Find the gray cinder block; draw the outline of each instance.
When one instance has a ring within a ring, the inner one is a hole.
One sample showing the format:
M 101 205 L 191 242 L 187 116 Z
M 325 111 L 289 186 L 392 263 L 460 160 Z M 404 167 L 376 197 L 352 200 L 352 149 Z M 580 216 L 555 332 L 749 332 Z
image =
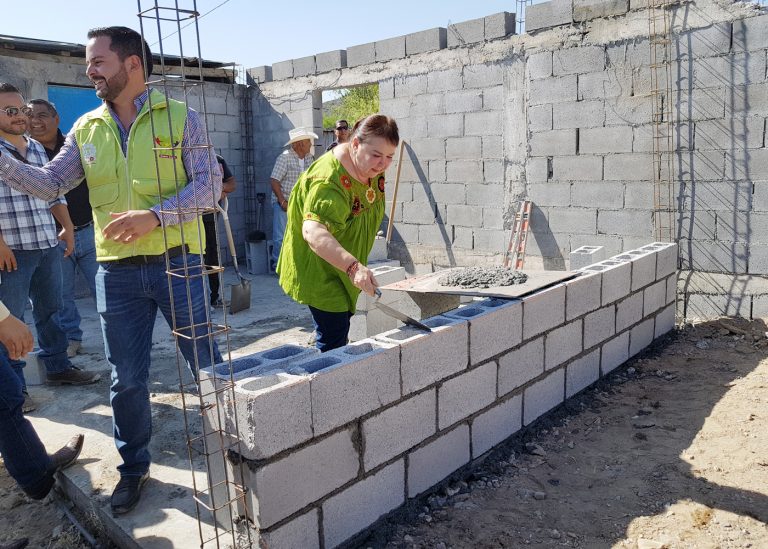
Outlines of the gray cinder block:
M 468 364 L 468 322 L 442 316 L 427 319 L 423 322 L 434 329 L 429 333 L 407 326 L 377 335 L 376 340 L 399 344 L 401 352 L 401 364 L 402 386 L 404 395 L 417 391 L 466 368 Z
M 272 66 L 260 66 L 248 69 L 247 74 L 257 83 L 261 83 L 268 82 L 272 81 Z
M 318 436 L 388 404 L 400 398 L 400 377 L 399 350 L 397 346 L 368 339 L 353 343 L 324 354 L 323 358 L 332 356 L 341 358 L 341 362 L 319 370 L 311 376 L 310 384 L 312 407 L 312 423 L 314 435 Z
M 484 41 L 485 40 L 484 23 L 484 18 L 479 18 L 449 25 L 447 29 L 447 47 L 451 48 Z
M 551 331 L 546 334 L 545 343 L 545 369 L 550 370 L 562 364 L 569 359 L 582 351 L 582 336 L 583 324 L 581 318 Z
M 564 377 L 565 369 L 561 368 L 551 372 L 550 374 L 525 389 L 523 400 L 523 421 L 524 425 L 528 425 L 543 414 L 562 403 L 564 400 Z
M 675 325 L 675 304 L 670 304 L 657 315 L 655 319 L 655 328 L 654 337 L 657 338 L 672 330 Z
M 497 367 L 496 363 L 491 361 L 479 367 L 462 374 L 443 383 L 438 389 L 438 428 L 442 430 L 466 418 L 472 414 L 492 404 L 496 397 L 496 381 Z
M 484 17 L 485 29 L 485 40 L 491 40 L 499 38 L 503 38 L 511 34 L 515 34 L 516 28 L 516 13 L 504 11 Z
M 582 390 L 596 381 L 600 375 L 600 350 L 596 349 L 585 356 L 575 360 L 566 366 L 566 398 L 569 398 Z
M 338 69 L 345 68 L 347 65 L 347 50 L 336 50 L 317 54 L 315 57 L 317 72 L 322 73 Z
M 558 76 L 570 74 L 576 74 L 589 73 L 601 71 L 605 68 L 605 49 L 600 46 L 581 46 L 577 47 L 560 49 L 553 52 L 553 75 Z
M 538 291 L 522 298 L 523 304 L 523 341 L 551 329 L 563 323 L 565 319 L 565 285 L 559 284 L 552 287 Z
M 601 369 L 602 375 L 605 375 L 613 370 L 628 360 L 629 356 L 629 346 L 630 332 L 627 331 L 610 340 L 604 344 L 601 349 Z
M 569 102 L 577 100 L 577 75 L 570 75 L 561 77 L 543 78 L 531 81 L 529 85 L 530 89 L 530 97 L 528 102 L 529 106 L 551 103 Z
M 627 13 L 629 9 L 629 0 L 573 0 L 573 17 L 574 21 L 579 22 L 586 21 L 602 17 L 608 17 L 620 15 Z
M 447 29 L 440 27 L 405 35 L 405 51 L 408 56 L 437 50 L 446 48 L 447 44 Z
M 24 370 L 24 375 L 27 385 L 32 385 L 32 386 L 45 384 L 46 378 L 46 369 L 44 363 L 38 356 L 43 352 L 39 349 L 36 349 L 31 352 L 23 359 L 26 364 Z
M 265 546 L 275 549 L 286 548 L 319 549 L 320 545 L 319 538 L 319 517 L 317 508 L 312 510 L 271 531 L 260 531 L 261 542 Z
M 643 316 L 647 317 L 662 308 L 666 303 L 666 296 L 667 286 L 666 280 L 661 280 L 643 290 Z
M 525 31 L 529 33 L 544 29 L 562 25 L 570 25 L 573 21 L 571 0 L 552 0 L 552 1 L 526 6 L 525 15 Z
M 563 129 L 534 133 L 529 140 L 530 152 L 530 157 L 543 156 L 576 155 L 577 140 L 576 135 L 577 131 L 574 127 L 573 129 Z
M 632 357 L 644 349 L 653 341 L 655 332 L 654 323 L 655 319 L 653 317 L 642 322 L 630 330 L 630 339 L 629 356 Z
M 354 46 L 347 48 L 347 66 L 352 67 L 375 63 L 375 44 L 373 42 Z
M 291 78 L 294 76 L 293 60 L 285 60 L 287 61 L 278 62 L 273 64 L 272 67 L 273 80 L 277 81 L 280 80 Z
M 498 389 L 498 395 L 502 396 L 522 386 L 529 381 L 544 373 L 544 337 L 540 337 L 518 348 L 513 350 L 499 358 Z
M 569 255 L 570 265 L 570 270 L 577 270 L 593 264 L 598 263 L 604 259 L 605 249 L 603 246 L 582 246 L 572 251 Z
M 469 321 L 470 357 L 470 365 L 476 365 L 492 357 L 516 347 L 522 340 L 522 301 L 516 300 L 486 299 L 474 303 L 470 306 L 462 308 L 446 313 L 448 317 L 458 318 Z
M 600 273 L 584 273 L 574 279 L 566 281 L 566 319 L 567 321 L 599 308 L 601 304 L 601 286 L 602 278 Z
M 376 62 L 381 62 L 403 58 L 406 54 L 406 41 L 404 36 L 399 36 L 375 42 L 375 58 Z
M 436 391 L 432 389 L 421 393 L 381 412 L 363 421 L 362 426 L 362 432 L 365 445 L 363 460 L 365 470 L 368 471 L 415 446 L 436 432 Z
M 602 305 L 606 305 L 623 298 L 629 294 L 631 282 L 631 264 L 610 260 L 606 260 L 596 265 L 592 265 L 583 269 L 583 271 L 601 272 L 603 276 L 601 298 Z
M 356 533 L 373 523 L 380 517 L 404 503 L 405 495 L 405 461 L 401 459 L 328 499 L 322 504 L 325 547 L 335 547 Z M 297 548 L 301 546 L 290 546 Z
M 643 293 L 639 292 L 617 302 L 616 307 L 616 331 L 620 332 L 640 321 L 643 316 Z
M 585 316 L 584 321 L 584 349 L 587 350 L 611 337 L 615 334 L 616 320 L 616 310 L 615 305 L 611 304 Z
M 315 55 L 299 58 L 293 60 L 293 77 L 299 77 L 315 74 L 317 70 Z
M 475 418 L 471 423 L 472 446 L 473 458 L 476 458 L 511 436 L 522 427 L 522 395 L 516 395 L 511 398 L 497 405 Z
M 408 497 L 414 497 L 421 493 L 469 461 L 470 457 L 469 430 L 468 425 L 463 424 L 425 446 L 411 453 L 408 460 Z

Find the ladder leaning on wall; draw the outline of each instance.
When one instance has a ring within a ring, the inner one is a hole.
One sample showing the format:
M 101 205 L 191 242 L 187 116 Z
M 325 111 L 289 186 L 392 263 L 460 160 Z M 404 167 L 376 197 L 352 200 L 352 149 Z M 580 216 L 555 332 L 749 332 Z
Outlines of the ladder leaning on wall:
M 650 90 L 652 102 L 652 136 L 653 190 L 654 200 L 653 213 L 654 237 L 658 242 L 671 242 L 675 240 L 674 174 L 673 109 L 671 58 L 672 51 L 670 29 L 669 0 L 648 0 L 648 6 L 651 86 Z

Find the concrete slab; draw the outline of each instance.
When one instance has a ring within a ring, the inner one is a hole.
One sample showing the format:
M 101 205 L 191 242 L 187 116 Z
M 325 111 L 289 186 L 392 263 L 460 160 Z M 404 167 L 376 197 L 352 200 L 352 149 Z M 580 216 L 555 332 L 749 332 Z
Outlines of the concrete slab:
M 113 519 L 109 506 L 109 497 L 119 478 L 116 468 L 120 459 L 113 442 L 111 412 L 109 405 L 109 369 L 105 359 L 99 319 L 92 298 L 77 299 L 84 335 L 82 354 L 73 359 L 74 365 L 103 374 L 100 382 L 86 387 L 66 387 L 30 386 L 30 392 L 39 408 L 28 416 L 48 449 L 62 446 L 75 431 L 85 433 L 85 444 L 78 463 L 60 474 L 59 483 L 76 505 L 87 513 L 95 513 L 110 538 L 121 548 L 162 549 L 200 547 L 197 513 L 192 495 L 192 476 L 184 432 L 184 417 L 174 345 L 170 332 L 163 319 L 158 318 L 155 324 L 150 379 L 153 424 L 151 480 L 146 485 L 139 505 L 131 513 Z M 226 323 L 230 325 L 229 349 L 233 359 L 284 344 L 307 345 L 312 329 L 312 322 L 307 308 L 296 304 L 279 289 L 276 276 L 252 276 L 252 309 L 233 315 L 226 314 Z M 192 431 L 199 434 L 202 428 L 196 397 L 187 396 L 187 420 Z M 216 536 L 209 511 L 200 507 L 202 533 L 207 540 Z M 195 459 L 195 481 L 199 489 L 204 489 L 206 481 L 201 460 Z M 224 324 L 224 312 L 219 309 L 213 312 L 212 321 Z M 229 269 L 225 274 L 225 288 L 237 280 Z M 219 530 L 222 547 L 233 541 Z M 191 375 L 183 368 L 183 382 L 191 385 Z M 227 342 L 221 337 L 221 354 L 227 355 Z M 257 543 L 255 532 L 251 532 L 254 547 Z

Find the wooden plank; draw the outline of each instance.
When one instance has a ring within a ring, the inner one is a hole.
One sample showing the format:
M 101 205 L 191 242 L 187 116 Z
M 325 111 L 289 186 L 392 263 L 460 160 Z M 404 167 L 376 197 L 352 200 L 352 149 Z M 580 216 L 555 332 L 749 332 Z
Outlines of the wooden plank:
M 383 286 L 381 290 L 390 290 L 421 293 L 435 293 L 459 295 L 488 297 L 511 298 L 518 298 L 544 288 L 577 276 L 577 273 L 569 271 L 548 271 L 526 270 L 520 271 L 528 275 L 528 279 L 525 283 L 506 286 L 497 286 L 485 288 L 464 288 L 456 286 L 443 286 L 438 282 L 440 278 L 454 271 L 462 270 L 464 268 L 452 268 L 417 276 Z

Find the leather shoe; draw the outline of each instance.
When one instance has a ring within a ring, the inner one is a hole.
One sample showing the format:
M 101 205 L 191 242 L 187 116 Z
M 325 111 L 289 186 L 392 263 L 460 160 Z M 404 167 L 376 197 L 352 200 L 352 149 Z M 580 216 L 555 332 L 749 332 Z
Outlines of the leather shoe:
M 130 511 L 136 506 L 140 499 L 142 487 L 150 477 L 148 472 L 140 476 L 122 476 L 114 490 L 111 497 L 111 507 L 113 515 L 118 515 L 126 513 Z
M 97 373 L 84 371 L 74 366 L 62 372 L 56 373 L 46 373 L 46 383 L 49 385 L 85 385 L 94 383 L 100 380 L 101 376 Z
M 4 543 L 0 544 L 0 549 L 22 549 L 28 546 L 29 541 L 28 538 L 22 538 L 13 541 L 9 543 Z
M 73 464 L 81 452 L 83 446 L 84 438 L 84 434 L 78 434 L 70 439 L 66 445 L 51 455 L 52 467 L 52 474 Z

